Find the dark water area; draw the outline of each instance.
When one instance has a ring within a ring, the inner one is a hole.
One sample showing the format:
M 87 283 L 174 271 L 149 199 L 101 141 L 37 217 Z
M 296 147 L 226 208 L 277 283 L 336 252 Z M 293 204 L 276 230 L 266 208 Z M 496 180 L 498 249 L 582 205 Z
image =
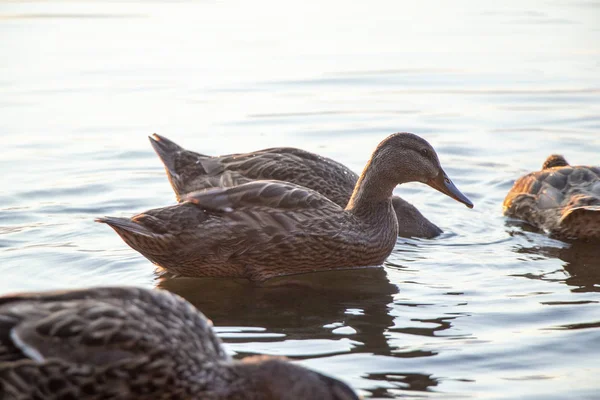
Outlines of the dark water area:
M 332 1 L 313 3 L 211 1 L 149 2 L 0 1 L 0 169 L 0 293 L 107 285 L 132 285 L 166 289 L 182 295 L 212 319 L 228 350 L 237 357 L 252 354 L 285 355 L 302 364 L 345 380 L 367 398 L 595 399 L 600 391 L 600 244 L 560 241 L 502 215 L 502 201 L 516 178 L 539 168 L 550 153 L 562 153 L 571 164 L 600 164 L 600 1 L 465 1 L 450 2 L 386 1 L 360 4 Z M 173 278 L 157 274 L 153 265 L 126 245 L 109 227 L 92 222 L 103 215 L 124 216 L 175 203 L 174 194 L 146 136 L 157 132 L 194 151 L 216 155 L 277 146 L 297 146 L 333 158 L 360 172 L 378 142 L 397 130 L 419 134 L 433 144 L 447 173 L 476 206 L 472 211 L 422 184 L 402 185 L 395 190 L 445 231 L 433 240 L 400 238 L 383 268 L 326 272 L 273 279 L 259 285 L 242 280 Z

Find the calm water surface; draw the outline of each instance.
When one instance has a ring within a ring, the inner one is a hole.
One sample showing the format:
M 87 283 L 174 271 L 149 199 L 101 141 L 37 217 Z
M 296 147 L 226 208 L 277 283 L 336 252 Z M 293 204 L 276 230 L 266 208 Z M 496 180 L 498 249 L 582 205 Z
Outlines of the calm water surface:
M 301 363 L 346 380 L 368 398 L 457 398 L 592 399 L 600 394 L 600 246 L 556 241 L 502 217 L 501 202 L 517 176 L 539 168 L 547 154 L 560 151 L 574 164 L 597 164 L 600 150 L 600 1 L 549 1 L 463 1 L 298 2 L 254 1 L 108 2 L 0 1 L 0 124 L 1 146 L 0 239 L 0 292 L 120 284 L 167 288 L 186 297 L 213 319 L 230 352 L 240 355 L 263 353 L 289 356 Z M 270 281 L 260 288 L 237 280 L 158 279 L 151 264 L 124 244 L 111 229 L 92 220 L 103 215 L 124 216 L 175 202 L 161 165 L 145 137 L 157 131 L 188 148 L 213 155 L 286 145 L 300 147 L 332 157 L 359 172 L 377 143 L 394 131 L 412 131 L 433 143 L 447 172 L 476 205 L 472 211 L 424 185 L 405 185 L 396 190 L 446 231 L 436 240 L 400 239 L 385 268 L 308 275 Z

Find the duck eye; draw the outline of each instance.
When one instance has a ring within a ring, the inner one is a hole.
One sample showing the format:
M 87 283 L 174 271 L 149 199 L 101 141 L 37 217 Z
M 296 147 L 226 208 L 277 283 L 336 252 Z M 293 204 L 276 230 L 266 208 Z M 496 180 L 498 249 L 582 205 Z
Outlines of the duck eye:
M 430 152 L 426 149 L 421 149 L 420 153 L 421 151 L 421 153 L 424 157 L 428 157 L 429 153 Z

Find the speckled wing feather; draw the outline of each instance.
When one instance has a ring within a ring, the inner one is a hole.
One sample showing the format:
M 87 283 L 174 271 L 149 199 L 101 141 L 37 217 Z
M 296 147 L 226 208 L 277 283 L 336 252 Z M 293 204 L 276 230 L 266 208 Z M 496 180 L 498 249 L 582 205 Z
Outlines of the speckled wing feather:
M 199 158 L 200 163 L 204 168 L 207 174 L 214 175 L 221 173 L 226 170 L 243 172 L 244 175 L 253 179 L 263 179 L 276 176 L 278 180 L 290 181 L 298 175 L 314 174 L 316 170 L 330 170 L 333 175 L 348 175 L 346 180 L 353 187 L 359 176 L 337 161 L 297 148 L 283 147 L 274 147 L 247 153 L 235 154 L 212 157 L 205 157 Z M 324 173 L 323 178 L 327 177 Z
M 570 237 L 579 238 L 589 238 L 600 239 L 600 206 L 585 206 L 570 209 L 563 213 L 559 222 L 560 226 L 569 228 L 568 232 Z
M 524 176 L 517 180 L 507 195 L 504 201 L 504 213 L 509 216 L 524 220 L 539 228 L 560 236 L 571 238 L 600 238 L 600 217 L 599 213 L 600 199 L 600 168 L 596 167 L 562 165 L 552 161 L 559 157 L 555 155 L 550 157 L 544 164 L 547 168 Z
M 299 184 L 321 193 L 342 207 L 346 205 L 358 178 L 356 174 L 342 164 L 330 159 L 300 149 L 285 147 L 270 148 L 248 153 L 226 155 L 211 157 L 185 149 L 165 137 L 155 134 L 149 140 L 162 161 L 172 186 L 179 200 L 183 199 L 184 195 L 195 191 L 213 187 L 230 187 L 254 180 L 280 180 Z
M 228 188 L 215 188 L 194 192 L 185 196 L 185 200 L 193 203 L 206 210 L 228 212 L 246 207 L 267 207 L 275 209 L 288 210 L 307 208 L 331 209 L 333 211 L 341 211 L 341 207 L 319 193 L 304 187 L 285 182 L 277 181 L 259 180 Z
M 89 290 L 12 296 L 0 298 L 0 337 L 1 342 L 0 365 L 0 397 L 4 399 L 57 398 L 96 398 L 91 395 L 101 392 L 116 399 L 132 398 L 165 385 L 169 385 L 204 363 L 215 359 L 228 360 L 211 328 L 211 324 L 188 303 L 167 292 L 128 288 L 100 288 Z M 108 382 L 115 379 L 122 383 L 111 386 Z M 125 380 L 129 371 L 136 374 Z M 187 372 L 180 369 L 190 368 Z
M 345 207 L 359 176 L 345 166 L 331 159 L 314 154 L 300 149 L 280 147 L 266 149 L 250 153 L 208 158 L 198 161 L 208 173 L 208 177 L 217 176 L 221 174 L 229 174 L 221 182 L 222 186 L 244 183 L 250 179 L 255 180 L 277 180 L 289 182 L 317 191 L 341 206 Z M 197 179 L 192 182 L 196 185 L 203 184 Z
M 5 321 L 2 327 L 1 338 L 10 340 L 9 346 L 13 346 L 20 350 L 20 354 L 11 349 L 11 361 L 18 359 L 31 359 L 39 362 L 52 358 L 59 358 L 65 361 L 101 365 L 139 356 L 144 357 L 155 351 L 177 352 L 180 347 L 173 344 L 178 339 L 187 340 L 183 331 L 197 331 L 192 337 L 199 335 L 212 339 L 208 341 L 194 343 L 195 350 L 211 358 L 226 358 L 219 346 L 220 342 L 212 332 L 210 322 L 188 303 L 167 292 L 151 291 L 133 288 L 101 288 L 90 290 L 12 296 L 0 298 L 0 320 Z M 146 335 L 148 331 L 156 332 L 155 336 Z M 191 326 L 183 327 L 183 321 L 187 321 Z M 5 352 L 3 359 L 10 358 Z

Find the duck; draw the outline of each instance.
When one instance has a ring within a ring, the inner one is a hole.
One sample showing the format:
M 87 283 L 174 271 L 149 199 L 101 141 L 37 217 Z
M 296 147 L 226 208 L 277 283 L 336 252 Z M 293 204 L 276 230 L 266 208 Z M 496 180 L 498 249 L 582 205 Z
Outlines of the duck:
M 346 384 L 341 381 L 294 364 L 282 357 L 252 356 L 236 361 L 227 354 L 208 319 L 187 301 L 167 291 L 132 287 L 100 287 L 85 289 L 17 294 L 0 297 L 0 398 L 5 400 L 46 399 L 112 399 L 116 400 L 153 399 L 253 400 L 258 399 L 273 400 L 277 399 L 300 400 L 306 399 L 359 400 L 357 394 Z
M 600 240 L 600 167 L 588 166 L 571 166 L 562 154 L 552 154 L 544 162 L 540 171 L 532 172 L 518 179 L 508 193 L 503 202 L 503 211 L 506 216 L 522 220 L 555 237 L 567 239 Z
M 230 187 L 256 180 L 281 180 L 309 188 L 322 194 L 340 206 L 345 208 L 360 176 L 344 165 L 332 159 L 300 149 L 291 147 L 283 147 L 269 148 L 247 153 L 210 156 L 187 150 L 165 137 L 154 133 L 149 139 L 152 146 L 162 162 L 178 201 L 182 200 L 189 193 L 203 189 L 215 187 Z M 431 239 L 443 233 L 442 229 L 427 219 L 415 206 L 398 196 L 392 196 L 392 202 L 399 224 L 398 236 L 407 238 L 411 237 Z
M 104 216 L 95 220 L 109 225 L 128 245 L 165 271 L 177 276 L 199 277 L 210 276 L 244 278 L 254 281 L 264 281 L 273 277 L 334 269 L 380 266 L 393 250 L 398 236 L 398 222 L 392 204 L 392 193 L 395 186 L 407 182 L 422 182 L 471 208 L 473 204 L 453 183 L 442 168 L 436 152 L 426 140 L 412 133 L 396 133 L 386 138 L 376 148 L 358 180 L 347 206 L 343 208 L 318 192 L 289 182 L 270 180 L 257 180 L 231 187 L 216 187 L 187 194 L 181 203 L 147 211 L 129 218 Z

